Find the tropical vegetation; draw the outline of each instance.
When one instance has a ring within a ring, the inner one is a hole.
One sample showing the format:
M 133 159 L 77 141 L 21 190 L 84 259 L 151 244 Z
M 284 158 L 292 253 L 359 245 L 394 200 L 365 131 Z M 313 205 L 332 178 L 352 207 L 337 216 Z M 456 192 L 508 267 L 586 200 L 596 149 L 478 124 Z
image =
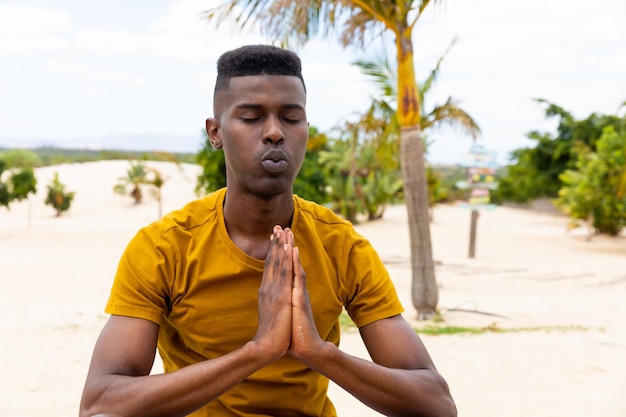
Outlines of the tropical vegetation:
M 146 184 L 150 186 L 150 193 L 154 199 L 158 202 L 158 217 L 156 218 L 161 218 L 163 214 L 162 203 L 162 188 L 166 181 L 166 179 L 158 169 L 152 168 L 148 168 L 149 174 L 146 180 Z
M 498 182 L 499 186 L 492 195 L 493 199 L 498 202 L 510 201 L 520 203 L 526 203 L 542 197 L 553 199 L 557 197 L 560 189 L 564 185 L 560 177 L 563 172 L 568 169 L 575 169 L 578 153 L 577 149 L 581 146 L 587 147 L 591 151 L 595 151 L 597 143 L 606 127 L 613 126 L 617 132 L 623 131 L 626 121 L 626 117 L 593 113 L 584 119 L 578 120 L 568 111 L 558 105 L 543 99 L 536 99 L 536 102 L 544 106 L 545 117 L 548 119 L 557 118 L 556 133 L 531 131 L 526 136 L 535 143 L 530 146 L 516 149 L 511 154 L 510 158 L 511 162 L 500 177 Z
M 557 133 L 531 131 L 527 136 L 536 142 L 535 147 L 521 148 L 512 152 L 512 162 L 500 180 L 494 196 L 500 201 L 528 202 L 539 197 L 549 197 L 558 208 L 571 217 L 571 228 L 585 223 L 590 229 L 589 237 L 597 233 L 616 235 L 626 226 L 626 115 L 606 115 L 594 113 L 579 121 L 569 112 L 557 105 L 543 100 L 537 100 L 546 106 L 545 117 L 558 117 Z M 626 101 L 621 107 L 626 108 Z
M 397 154 L 399 146 L 400 127 L 397 118 L 396 106 L 397 98 L 397 70 L 395 61 L 384 54 L 369 60 L 359 60 L 354 63 L 379 86 L 379 94 L 380 98 L 374 99 L 373 104 L 363 120 L 372 125 L 371 119 L 379 119 L 376 121 L 386 127 L 380 133 L 382 139 L 393 143 L 393 147 Z M 427 153 L 429 144 L 433 142 L 433 138 L 429 136 L 436 128 L 446 125 L 456 129 L 475 140 L 480 133 L 480 128 L 473 118 L 464 110 L 460 106 L 458 100 L 450 97 L 442 104 L 434 105 L 427 110 L 426 99 L 439 74 L 442 62 L 456 41 L 455 39 L 448 49 L 438 60 L 434 68 L 423 82 L 418 84 L 420 96 L 421 110 L 420 126 L 423 136 L 424 148 Z M 426 177 L 428 192 L 428 202 L 431 209 L 437 201 L 441 201 L 447 198 L 447 191 L 441 185 L 439 176 L 431 166 L 426 165 Z M 393 202 L 391 198 L 386 202 Z
M 60 182 L 58 172 L 55 172 L 53 178 L 47 186 L 47 193 L 45 201 L 45 205 L 50 205 L 55 211 L 57 217 L 61 216 L 63 212 L 67 211 L 70 207 L 76 193 L 65 190 L 66 186 Z
M 8 209 L 12 202 L 27 199 L 30 194 L 35 194 L 37 182 L 33 169 L 39 162 L 38 157 L 32 152 L 25 150 L 16 149 L 0 152 L 0 205 Z
M 400 200 L 402 187 L 401 173 L 397 157 L 397 140 L 390 140 L 389 135 L 397 131 L 380 112 L 386 113 L 387 109 L 380 106 L 375 100 L 370 109 L 354 121 L 345 120 L 330 133 L 331 138 L 328 148 L 320 153 L 319 162 L 325 171 L 328 179 L 329 206 L 345 218 L 356 223 L 358 214 L 366 214 L 369 221 L 381 218 L 387 205 Z
M 607 126 L 596 143 L 596 152 L 592 151 L 588 146 L 581 146 L 575 149 L 576 157 L 574 168 L 565 170 L 559 177 L 563 185 L 555 202 L 556 206 L 562 209 L 572 220 L 571 227 L 578 227 L 582 222 L 589 227 L 589 239 L 594 234 L 600 233 L 615 236 L 619 234 L 626 225 L 626 129 L 620 132 L 616 131 L 614 126 Z
M 118 181 L 114 187 L 114 192 L 121 195 L 127 195 L 131 196 L 136 204 L 142 203 L 143 197 L 142 186 L 147 183 L 148 170 L 144 161 L 137 160 L 135 161 L 129 161 L 130 166 L 127 171 L 125 176 L 119 177 Z

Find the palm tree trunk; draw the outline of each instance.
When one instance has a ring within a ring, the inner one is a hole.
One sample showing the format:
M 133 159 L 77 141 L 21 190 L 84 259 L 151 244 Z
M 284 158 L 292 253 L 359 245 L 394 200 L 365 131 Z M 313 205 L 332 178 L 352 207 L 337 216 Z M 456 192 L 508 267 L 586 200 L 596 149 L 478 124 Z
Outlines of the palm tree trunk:
M 438 301 L 438 290 L 435 278 L 429 220 L 429 205 L 424 156 L 424 147 L 419 126 L 402 127 L 400 136 L 401 146 L 401 157 L 405 199 L 408 217 L 411 256 L 412 278 L 411 294 L 413 305 L 417 311 L 417 319 L 424 320 L 430 318 L 435 315 L 435 311 Z

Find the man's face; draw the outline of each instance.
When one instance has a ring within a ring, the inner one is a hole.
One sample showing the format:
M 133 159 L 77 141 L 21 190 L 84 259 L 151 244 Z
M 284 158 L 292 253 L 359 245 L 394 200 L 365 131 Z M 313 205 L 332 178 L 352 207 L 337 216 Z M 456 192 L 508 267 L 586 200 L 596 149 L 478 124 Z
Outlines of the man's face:
M 215 102 L 215 119 L 207 120 L 207 129 L 212 142 L 216 148 L 222 147 L 225 153 L 227 172 L 227 185 L 230 191 L 248 192 L 263 198 L 267 198 L 290 191 L 303 161 L 308 137 L 308 125 L 305 108 L 306 96 L 301 80 L 295 76 L 257 75 L 231 78 L 228 89 L 219 92 Z

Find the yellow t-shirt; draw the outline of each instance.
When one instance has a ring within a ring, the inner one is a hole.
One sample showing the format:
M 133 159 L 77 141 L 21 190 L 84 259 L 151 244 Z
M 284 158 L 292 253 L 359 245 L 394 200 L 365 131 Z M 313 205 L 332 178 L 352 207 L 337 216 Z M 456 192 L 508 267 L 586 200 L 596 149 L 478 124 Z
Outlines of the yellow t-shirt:
M 226 189 L 221 189 L 210 195 L 190 203 L 183 208 L 140 230 L 127 247 L 121 259 L 106 309 L 106 313 L 147 319 L 160 325 L 158 347 L 167 373 L 190 364 L 221 356 L 241 347 L 255 336 L 258 322 L 257 295 L 265 262 L 246 255 L 230 240 L 225 226 L 222 208 Z M 307 285 L 318 332 L 323 339 L 339 345 L 340 333 L 339 317 L 344 307 L 357 326 L 361 327 L 377 320 L 400 314 L 403 310 L 387 271 L 368 241 L 354 231 L 353 226 L 322 206 L 294 196 L 294 214 L 291 226 L 307 278 Z M 196 412 L 191 416 L 336 416 L 336 411 L 327 396 L 328 379 L 292 358 L 284 357 L 250 376 L 244 381 Z

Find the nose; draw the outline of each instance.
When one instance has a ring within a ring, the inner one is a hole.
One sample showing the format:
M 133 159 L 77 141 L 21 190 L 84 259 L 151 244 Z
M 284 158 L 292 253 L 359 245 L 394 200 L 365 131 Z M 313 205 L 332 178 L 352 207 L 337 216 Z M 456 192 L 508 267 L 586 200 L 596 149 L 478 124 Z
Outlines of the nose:
M 284 134 L 282 130 L 282 126 L 280 121 L 277 116 L 272 115 L 268 117 L 264 126 L 263 139 L 264 142 L 270 144 L 281 144 L 284 140 Z

